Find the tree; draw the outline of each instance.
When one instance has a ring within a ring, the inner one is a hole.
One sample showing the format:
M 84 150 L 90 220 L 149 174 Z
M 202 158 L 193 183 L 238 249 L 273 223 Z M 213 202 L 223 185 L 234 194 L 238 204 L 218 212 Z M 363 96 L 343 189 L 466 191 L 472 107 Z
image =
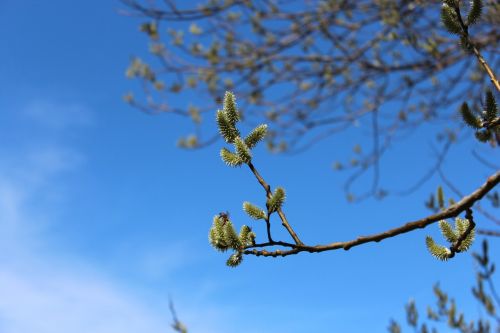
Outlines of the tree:
M 268 147 L 275 150 L 277 137 L 283 139 L 278 150 L 287 150 L 299 142 L 303 134 L 326 124 L 349 125 L 369 117 L 372 124 L 373 151 L 351 165 L 360 170 L 347 181 L 348 198 L 353 199 L 349 185 L 370 166 L 374 168 L 373 186 L 363 197 L 373 195 L 382 197 L 388 194 L 378 186 L 378 164 L 381 156 L 395 135 L 408 125 L 412 129 L 424 122 L 454 118 L 449 114 L 442 118 L 435 115 L 437 109 L 461 103 L 460 112 L 463 122 L 454 130 L 448 129 L 440 161 L 464 124 L 474 128 L 477 140 L 496 146 L 500 141 L 500 117 L 493 92 L 487 90 L 483 104 L 481 96 L 488 79 L 496 92 L 500 92 L 500 84 L 485 57 L 489 56 L 495 64 L 498 34 L 495 28 L 500 16 L 500 5 L 490 1 L 475 0 L 465 9 L 458 0 L 442 1 L 441 13 L 442 28 L 430 10 L 435 9 L 435 3 L 415 1 L 388 2 L 384 1 L 369 2 L 323 1 L 300 8 L 272 1 L 212 1 L 195 9 L 180 8 L 172 1 L 166 1 L 164 10 L 132 0 L 123 0 L 131 9 L 154 20 L 140 26 L 153 42 L 151 52 L 160 59 L 166 72 L 177 76 L 179 81 L 170 87 L 170 92 L 180 92 L 186 85 L 196 88 L 201 79 L 216 103 L 223 99 L 224 107 L 216 113 L 219 132 L 225 142 L 234 145 L 234 153 L 223 147 L 221 154 L 223 161 L 230 166 L 247 165 L 266 192 L 266 210 L 245 201 L 243 208 L 251 218 L 265 220 L 267 227 L 267 242 L 255 243 L 256 236 L 250 227 L 243 225 L 238 235 L 228 215 L 223 213 L 215 216 L 209 239 L 214 248 L 221 251 L 234 250 L 226 264 L 237 267 L 245 255 L 268 256 L 285 256 L 302 252 L 318 252 L 349 248 L 373 241 L 377 242 L 438 222 L 450 247 L 438 245 L 430 236 L 425 240 L 430 252 L 439 259 L 446 260 L 470 247 L 476 231 L 472 208 L 500 182 L 500 171 L 495 172 L 477 190 L 446 207 L 442 189 L 438 189 L 439 212 L 374 235 L 359 237 L 350 241 L 311 246 L 303 243 L 290 224 L 281 207 L 285 199 L 284 188 L 272 189 L 253 165 L 251 149 L 261 140 L 268 137 Z M 146 111 L 158 110 L 190 115 L 195 123 L 201 123 L 200 109 L 191 106 L 185 111 L 155 102 L 155 96 L 149 89 L 152 84 L 161 94 L 165 88 L 157 73 L 141 60 L 135 58 L 127 74 L 143 80 L 148 104 L 142 105 L 129 94 L 126 101 Z M 170 29 L 174 49 L 184 54 L 183 58 L 160 42 L 159 20 L 190 22 L 191 46 L 187 47 L 182 32 Z M 251 122 L 260 112 L 261 107 L 273 110 L 265 114 L 266 121 L 272 124 L 270 131 L 267 124 L 259 125 L 245 138 L 236 126 L 239 121 Z M 271 216 L 275 212 L 294 242 L 276 241 L 271 236 Z M 345 108 L 339 117 L 323 110 L 327 103 L 340 102 Z M 243 107 L 237 108 L 235 96 L 227 91 L 222 99 L 222 91 L 228 87 L 238 90 L 238 96 L 243 98 Z M 183 147 L 197 147 L 201 145 L 196 137 L 179 142 Z M 240 29 L 230 29 L 235 22 L 242 24 L 241 33 L 252 31 L 251 39 L 238 36 Z M 291 94 L 280 95 L 275 89 L 280 84 L 290 85 Z M 375 27 L 383 32 L 367 36 L 363 31 Z M 412 115 L 411 103 L 418 103 L 420 116 Z M 474 25 L 480 38 L 473 39 L 468 30 Z M 397 115 L 391 114 L 392 104 L 402 108 Z M 457 96 L 457 92 L 472 102 L 472 108 Z M 445 181 L 439 162 L 431 172 L 438 172 Z M 203 28 L 192 21 L 209 19 Z M 477 205 L 474 209 L 498 221 Z M 447 218 L 455 218 L 455 229 L 447 222 Z M 477 61 L 477 67 L 470 72 L 470 61 Z M 211 36 L 209 47 L 199 44 Z M 433 195 L 427 205 L 435 209 Z M 464 78 L 465 73 L 475 73 L 473 78 Z M 484 112 L 475 111 L 482 103 Z M 457 50 L 457 35 L 462 51 Z M 224 74 L 226 85 L 219 84 Z M 457 217 L 465 211 L 465 220 Z M 451 183 L 450 188 L 459 193 Z M 281 247 L 271 251 L 266 248 Z
M 179 147 L 198 148 L 216 141 L 218 135 L 202 137 L 203 115 L 222 103 L 224 108 L 216 113 L 219 135 L 235 149 L 221 148 L 221 159 L 231 167 L 247 165 L 265 191 L 265 210 L 247 201 L 242 207 L 251 218 L 264 220 L 267 227 L 267 241 L 256 243 L 257 236 L 249 226 L 243 225 L 238 234 L 227 212 L 215 215 L 209 238 L 212 246 L 219 251 L 233 250 L 226 265 L 238 266 L 245 255 L 268 256 L 286 256 L 303 252 L 319 252 L 340 249 L 346 250 L 373 241 L 378 242 L 437 222 L 449 246 L 438 245 L 430 236 L 426 240 L 428 249 L 437 259 L 446 260 L 470 248 L 475 233 L 499 236 L 499 232 L 477 229 L 473 213 L 477 211 L 499 225 L 498 220 L 478 204 L 481 199 L 488 197 L 494 206 L 498 206 L 498 192 L 491 193 L 500 181 L 499 167 L 473 151 L 473 155 L 479 162 L 498 170 L 469 195 L 463 195 L 440 167 L 451 145 L 456 144 L 466 125 L 472 128 L 478 141 L 490 144 L 493 150 L 500 144 L 500 119 L 495 97 L 500 91 L 500 84 L 492 68 L 498 67 L 498 53 L 500 5 L 492 0 L 475 0 L 466 5 L 457 0 L 441 1 L 441 21 L 436 17 L 438 1 L 312 1 L 300 6 L 293 2 L 232 0 L 212 0 L 195 8 L 188 8 L 169 0 L 164 1 L 163 6 L 132 0 L 121 0 L 135 13 L 150 19 L 140 27 L 151 39 L 151 52 L 159 61 L 161 69 L 155 69 L 142 59 L 134 58 L 126 75 L 139 79 L 143 83 L 145 103 L 128 93 L 124 98 L 132 105 L 150 113 L 172 113 L 189 117 L 196 126 L 197 134 L 179 140 Z M 273 190 L 252 162 L 252 150 L 259 141 L 266 140 L 268 149 L 275 152 L 296 152 L 345 130 L 354 130 L 359 123 L 371 126 L 371 150 L 364 154 L 366 139 L 355 145 L 354 151 L 359 155 L 349 163 L 337 161 L 334 168 L 354 170 L 345 185 L 346 197 L 352 202 L 372 196 L 379 198 L 391 194 L 380 185 L 379 164 L 388 147 L 397 143 L 397 138 L 428 124 L 436 124 L 435 136 L 443 142 L 436 163 L 404 193 L 412 192 L 437 172 L 445 185 L 460 199 L 446 202 L 441 186 L 426 204 L 435 213 L 390 230 L 348 241 L 312 246 L 303 243 L 287 219 L 282 208 L 286 191 L 279 187 Z M 436 286 L 440 309 L 429 318 L 436 320 L 449 316 L 450 326 L 465 332 L 486 332 L 481 321 L 477 329 L 464 326 L 463 319 L 456 318 L 454 305 L 447 306 L 445 294 Z M 189 97 L 191 89 L 207 94 L 215 105 L 196 105 L 180 106 L 167 104 L 169 94 L 185 92 Z M 373 170 L 372 186 L 365 193 L 353 194 L 351 185 L 369 169 Z M 270 227 L 272 214 L 277 215 L 292 241 L 273 240 Z M 474 295 L 488 310 L 487 299 L 482 290 L 482 281 L 491 277 L 492 272 L 479 279 Z M 160 24 L 163 20 L 169 23 L 170 46 L 161 42 Z M 407 310 L 410 325 L 416 329 L 418 315 L 414 303 L 409 303 Z M 237 123 L 254 126 L 247 136 L 242 135 Z M 454 228 L 447 222 L 447 218 L 455 218 Z M 390 331 L 399 331 L 395 322 Z M 234 94 L 225 90 L 236 91 L 239 107 Z
M 212 0 L 193 8 L 189 2 L 164 1 L 161 6 L 149 1 L 123 0 L 132 15 L 139 15 L 149 20 L 140 26 L 150 39 L 151 62 L 134 57 L 127 72 L 128 77 L 139 79 L 144 90 L 144 96 L 135 97 L 130 93 L 124 97 L 132 105 L 150 113 L 171 113 L 189 118 L 195 126 L 195 133 L 179 139 L 179 147 L 198 148 L 217 141 L 216 133 L 207 136 L 205 114 L 212 120 L 212 113 L 221 103 L 226 89 L 237 92 L 243 124 L 248 125 L 264 122 L 268 123 L 267 146 L 273 152 L 298 152 L 344 131 L 360 132 L 362 128 L 371 127 L 371 141 L 362 137 L 353 146 L 354 156 L 334 162 L 334 169 L 351 171 L 344 187 L 347 198 L 351 201 L 361 200 L 370 196 L 381 198 L 390 194 L 383 186 L 379 173 L 380 160 L 390 147 L 396 145 L 401 136 L 407 136 L 425 125 L 434 124 L 434 133 L 442 142 L 436 163 L 415 180 L 415 184 L 399 192 L 408 193 L 416 189 L 437 172 L 447 152 L 463 131 L 463 124 L 456 121 L 456 109 L 464 97 L 473 104 L 473 109 L 479 109 L 489 77 L 484 75 L 484 61 L 478 61 L 465 51 L 458 51 L 456 37 L 447 32 L 436 17 L 438 1 L 309 1 L 302 6 L 284 1 Z M 494 68 L 499 64 L 498 52 L 500 5 L 493 0 L 485 0 L 480 20 L 474 21 L 474 45 Z M 372 187 L 360 193 L 352 188 L 355 182 L 372 168 Z M 188 103 L 177 105 L 172 102 L 170 96 L 183 92 Z M 162 23 L 168 23 L 168 37 L 162 34 Z M 475 159 L 484 160 L 477 152 L 472 152 Z M 468 33 L 462 44 L 473 39 Z

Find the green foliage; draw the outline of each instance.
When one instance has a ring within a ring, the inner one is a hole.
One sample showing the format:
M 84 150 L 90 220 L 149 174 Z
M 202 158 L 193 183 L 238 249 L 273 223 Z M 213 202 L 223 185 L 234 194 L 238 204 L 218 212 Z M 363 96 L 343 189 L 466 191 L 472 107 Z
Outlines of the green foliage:
M 283 188 L 279 187 L 274 191 L 274 192 L 271 197 L 271 198 L 268 199 L 267 204 L 266 204 L 270 213 L 274 212 L 281 208 L 285 200 L 285 192 Z
M 224 252 L 232 248 L 234 251 L 225 263 L 231 267 L 236 267 L 242 262 L 243 258 L 242 250 L 246 247 L 255 243 L 255 234 L 250 227 L 243 225 L 240 230 L 239 234 L 236 233 L 233 223 L 229 220 L 228 215 L 224 216 L 220 215 L 215 215 L 213 224 L 209 232 L 209 242 L 218 251 Z
M 225 114 L 227 118 L 230 122 L 233 128 L 240 119 L 240 116 L 238 111 L 237 108 L 234 94 L 232 92 L 226 91 L 224 99 L 223 108 Z
M 413 327 L 417 327 L 418 321 L 418 313 L 415 304 L 416 303 L 412 300 L 410 300 L 408 304 L 406 306 L 407 321 L 409 325 Z
M 456 13 L 454 7 L 450 5 L 450 2 L 445 1 L 442 6 L 441 9 L 441 19 L 444 26 L 450 33 L 457 34 L 461 34 L 462 32 L 462 28 L 458 20 L 457 14 Z
M 500 143 L 498 137 L 500 137 L 500 116 L 497 104 L 493 94 L 491 91 L 487 91 L 485 98 L 485 110 L 477 116 L 469 109 L 468 104 L 464 102 L 460 110 L 462 118 L 467 125 L 476 130 L 475 136 L 479 141 L 495 143 L 494 139 L 497 139 L 497 143 Z
M 158 40 L 159 38 L 158 28 L 157 23 L 153 21 L 154 22 L 147 22 L 140 25 L 139 29 L 140 31 L 145 33 L 153 40 Z
M 209 232 L 209 242 L 215 249 L 223 252 L 229 249 L 239 250 L 241 247 L 241 243 L 238 235 L 237 234 L 231 221 L 225 218 L 222 218 L 218 215 L 216 215 L 212 226 Z
M 243 246 L 243 247 L 248 246 L 255 244 L 255 233 L 253 233 L 251 228 L 249 226 L 243 225 L 240 230 L 239 238 L 240 242 Z
M 492 92 L 489 89 L 486 93 L 485 104 L 486 108 L 485 113 L 485 119 L 487 122 L 491 122 L 495 120 L 495 118 L 499 116 L 496 102 Z
M 247 164 L 251 162 L 252 156 L 250 149 L 240 137 L 236 137 L 234 141 L 234 143 L 237 155 L 242 162 Z
M 235 95 L 230 92 L 226 92 L 224 97 L 223 110 L 218 110 L 216 117 L 220 133 L 226 142 L 233 144 L 235 151 L 232 152 L 226 148 L 221 148 L 220 155 L 223 161 L 229 166 L 235 167 L 243 164 L 247 164 L 251 166 L 252 154 L 251 149 L 255 147 L 257 143 L 263 139 L 267 132 L 267 125 L 263 124 L 256 127 L 252 131 L 244 140 L 240 137 L 240 133 L 236 127 L 241 118 L 236 105 Z M 242 261 L 244 248 L 255 244 L 255 240 L 256 236 L 249 226 L 243 225 L 238 236 L 231 222 L 226 216 L 219 215 L 215 217 L 214 222 L 209 233 L 209 242 L 216 250 L 223 251 L 230 249 L 236 250 L 228 259 L 226 264 L 231 267 L 237 267 Z M 284 202 L 285 194 L 283 188 L 277 188 L 267 203 L 269 214 L 279 209 Z M 269 224 L 267 213 L 260 208 L 248 202 L 243 202 L 243 210 L 252 218 L 256 220 L 263 219 Z
M 267 132 L 267 124 L 263 124 L 258 126 L 246 137 L 244 141 L 247 146 L 251 149 L 255 147 L 259 141 L 260 142 L 266 136 Z
M 440 288 L 439 284 L 434 285 L 433 290 L 436 300 L 436 307 L 427 306 L 427 317 L 429 324 L 436 323 L 441 323 L 446 325 L 449 329 L 444 332 L 457 331 L 461 333 L 485 333 L 492 332 L 488 317 L 498 323 L 498 318 L 494 300 L 496 296 L 495 289 L 492 276 L 494 272 L 494 264 L 489 262 L 487 241 L 483 240 L 482 254 L 472 253 L 479 270 L 477 273 L 476 285 L 472 288 L 472 294 L 486 311 L 486 316 L 482 315 L 478 320 L 467 321 L 464 314 L 460 311 L 455 300 Z M 424 333 L 429 332 L 428 324 L 424 323 L 419 323 L 419 317 L 415 301 L 411 300 L 405 307 L 407 322 L 414 332 Z M 390 320 L 389 332 L 393 332 L 402 333 L 401 329 L 399 325 L 396 321 Z M 431 332 L 439 332 L 433 326 Z M 485 287 L 485 285 L 489 286 L 489 290 Z
M 440 221 L 439 222 L 439 227 L 443 236 L 444 236 L 449 243 L 454 243 L 458 240 L 458 236 L 453 229 L 453 228 L 447 221 L 443 220 L 442 220 Z
M 217 125 L 218 123 L 219 132 L 223 138 L 227 143 L 233 143 L 235 139 L 239 136 L 239 132 L 236 128 L 234 123 L 230 119 L 228 115 L 225 111 L 219 110 L 218 110 L 216 115 Z
M 392 319 L 388 328 L 389 332 L 392 333 L 402 333 L 401 328 L 399 324 L 393 320 Z
M 477 262 L 481 268 L 481 272 L 477 273 L 477 285 L 472 290 L 473 294 L 480 302 L 484 307 L 490 315 L 494 316 L 496 313 L 496 309 L 491 296 L 487 294 L 484 288 L 484 280 L 491 282 L 492 276 L 495 271 L 495 263 L 490 263 L 488 253 L 488 244 L 486 240 L 483 240 L 482 247 L 482 254 L 473 253 L 474 258 Z
M 465 101 L 461 106 L 460 111 L 463 120 L 466 124 L 472 128 L 476 129 L 480 129 L 481 127 L 481 123 L 480 119 L 473 114 L 468 105 Z
M 243 255 L 240 251 L 236 251 L 230 256 L 226 262 L 226 265 L 230 267 L 236 267 L 241 264 L 241 263 L 243 259 Z
M 445 202 L 443 190 L 441 186 L 439 186 L 437 190 L 437 197 L 439 209 L 444 209 L 445 205 Z
M 438 246 L 432 238 L 433 237 L 427 236 L 426 239 L 426 245 L 430 253 L 435 257 L 440 260 L 445 261 L 449 259 L 451 254 L 451 251 L 446 247 L 439 245 Z
M 440 260 L 446 261 L 447 260 L 454 256 L 454 252 L 466 252 L 471 246 L 475 237 L 475 226 L 469 232 L 468 230 L 471 224 L 469 220 L 457 217 L 455 220 L 455 229 L 448 222 L 443 220 L 439 222 L 439 227 L 443 235 L 453 248 L 449 248 L 436 244 L 432 237 L 426 236 L 426 244 L 429 251 L 432 255 Z
M 223 227 L 224 233 L 224 239 L 230 248 L 237 250 L 241 248 L 242 244 L 241 245 L 240 239 L 231 221 L 227 220 L 225 223 Z
M 229 245 L 225 237 L 224 226 L 224 222 L 219 216 L 215 216 L 212 226 L 209 232 L 209 241 L 212 246 L 217 250 L 223 252 L 229 249 Z
M 467 25 L 469 26 L 477 22 L 481 15 L 483 6 L 482 0 L 474 0 L 470 1 L 470 9 L 467 18 Z
M 266 214 L 263 210 L 258 207 L 254 205 L 249 202 L 244 202 L 243 205 L 243 210 L 252 218 L 256 220 L 262 219 L 266 219 Z
M 225 93 L 223 110 L 218 110 L 216 114 L 216 118 L 220 134 L 227 143 L 232 143 L 235 149 L 234 153 L 225 148 L 221 149 L 220 155 L 223 161 L 229 166 L 239 166 L 244 163 L 249 164 L 252 159 L 251 149 L 255 147 L 257 143 L 263 139 L 267 132 L 267 125 L 258 125 L 244 140 L 240 137 L 240 133 L 236 127 L 237 122 L 240 120 L 240 114 L 237 108 L 234 94 L 230 92 Z
M 223 161 L 229 166 L 234 167 L 239 166 L 244 163 L 243 162 L 239 157 L 239 156 L 231 152 L 227 149 L 226 148 L 222 148 L 220 152 L 220 155 Z
M 464 219 L 457 217 L 455 220 L 455 233 L 457 237 L 458 238 L 465 234 L 470 225 L 470 221 L 466 219 Z M 459 253 L 460 252 L 464 252 L 468 250 L 472 245 L 475 238 L 475 228 L 473 228 L 465 237 L 458 248 Z

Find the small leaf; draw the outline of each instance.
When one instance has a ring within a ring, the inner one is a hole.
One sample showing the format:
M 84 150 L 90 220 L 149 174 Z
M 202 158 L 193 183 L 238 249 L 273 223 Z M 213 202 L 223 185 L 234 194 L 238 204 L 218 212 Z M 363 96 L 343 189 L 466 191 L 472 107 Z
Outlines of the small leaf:
M 471 25 L 477 22 L 481 15 L 483 5 L 481 0 L 474 0 L 470 1 L 470 9 L 467 18 L 467 25 Z
M 252 158 L 252 155 L 250 150 L 243 140 L 239 137 L 236 137 L 234 143 L 236 151 L 236 153 L 240 160 L 244 163 L 250 163 Z
M 223 161 L 229 166 L 233 167 L 240 166 L 243 162 L 237 155 L 231 152 L 227 149 L 226 148 L 222 148 L 220 152 L 220 155 Z
M 274 212 L 281 208 L 281 207 L 285 200 L 285 192 L 283 188 L 279 187 L 274 191 L 274 192 L 271 197 L 267 202 L 267 206 L 270 213 Z
M 447 248 L 443 246 L 436 244 L 432 238 L 432 237 L 427 236 L 426 239 L 426 245 L 430 253 L 435 257 L 440 260 L 445 261 L 449 259 L 451 254 L 451 251 Z
M 468 104 L 464 102 L 460 108 L 460 112 L 465 123 L 469 126 L 475 129 L 480 129 L 481 127 L 481 122 L 479 118 L 475 116 L 469 108 Z
M 252 218 L 256 220 L 263 219 L 267 218 L 266 217 L 266 213 L 263 210 L 258 207 L 254 205 L 249 202 L 244 202 L 243 205 L 243 210 Z
M 266 136 L 267 132 L 267 124 L 263 124 L 258 126 L 244 139 L 246 145 L 251 149 L 255 147 L 258 142 L 259 142 Z

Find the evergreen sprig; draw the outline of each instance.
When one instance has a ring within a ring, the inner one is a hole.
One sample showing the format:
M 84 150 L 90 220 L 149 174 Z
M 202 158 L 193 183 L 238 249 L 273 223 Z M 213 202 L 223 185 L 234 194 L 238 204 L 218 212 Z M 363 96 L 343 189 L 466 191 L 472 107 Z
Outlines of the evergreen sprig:
M 266 213 L 260 208 L 254 205 L 249 202 L 244 202 L 243 205 L 243 210 L 252 218 L 256 220 L 262 219 L 266 219 Z
M 274 212 L 281 208 L 285 200 L 285 192 L 283 188 L 279 187 L 274 191 L 274 192 L 267 202 L 267 206 L 270 213 Z

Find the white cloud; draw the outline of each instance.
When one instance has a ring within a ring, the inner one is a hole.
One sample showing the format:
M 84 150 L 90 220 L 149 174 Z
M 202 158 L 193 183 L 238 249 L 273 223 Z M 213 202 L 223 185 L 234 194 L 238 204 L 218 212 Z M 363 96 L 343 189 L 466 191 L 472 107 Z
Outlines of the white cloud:
M 139 293 L 137 286 L 127 285 L 109 272 L 105 272 L 80 256 L 70 253 L 59 253 L 62 244 L 52 244 L 54 238 L 48 236 L 57 216 L 52 213 L 64 208 L 66 194 L 63 180 L 66 173 L 80 172 L 85 160 L 81 153 L 65 144 L 57 143 L 42 136 L 44 131 L 52 128 L 63 129 L 69 126 L 85 124 L 89 118 L 84 113 L 85 108 L 73 106 L 67 108 L 48 103 L 34 103 L 27 108 L 32 124 L 42 128 L 40 136 L 6 154 L 0 156 L 0 332 L 5 333 L 85 333 L 153 333 L 170 331 L 170 316 L 166 298 L 147 299 Z M 151 255 L 148 265 L 154 274 L 155 265 L 160 259 Z M 168 270 L 170 264 L 162 261 L 162 271 Z M 60 112 L 65 109 L 68 113 Z
M 2 320 L 2 332 L 7 333 L 35 332 L 44 333 L 72 332 L 76 333 L 83 332 L 107 333 L 114 332 L 158 332 L 165 331 L 168 326 L 168 315 L 154 315 L 159 312 L 151 310 L 139 300 L 129 295 L 127 291 L 121 290 L 101 277 L 94 277 L 87 273 L 71 271 L 71 267 L 49 269 L 35 266 L 33 269 L 24 271 L 9 267 L 0 270 L 0 311 Z
M 98 272 L 82 259 L 70 255 L 58 256 L 51 252 L 51 246 L 44 238 L 39 226 L 51 219 L 50 208 L 45 212 L 31 210 L 29 203 L 34 200 L 40 200 L 47 205 L 55 204 L 49 198 L 57 188 L 55 181 L 62 174 L 75 168 L 80 158 L 79 154 L 66 148 L 50 147 L 46 149 L 19 153 L 15 158 L 10 157 L 13 164 L 2 164 L 0 171 L 0 296 L 0 332 L 5 333 L 18 333 L 33 332 L 42 333 L 91 332 L 95 333 L 162 332 L 168 330 L 170 318 L 166 307 L 158 303 L 159 309 L 153 309 L 130 290 L 120 285 L 120 283 Z
M 77 126 L 85 126 L 91 124 L 93 119 L 92 114 L 89 109 L 79 104 L 62 104 L 50 102 L 46 100 L 38 100 L 32 102 L 26 106 L 23 113 L 28 119 L 51 129 L 65 129 Z
M 148 333 L 171 332 L 171 317 L 168 307 L 168 295 L 160 294 L 147 287 L 147 279 L 173 281 L 172 277 L 176 270 L 185 266 L 192 258 L 179 254 L 188 252 L 187 245 L 180 242 L 167 247 L 156 247 L 138 249 L 135 253 L 136 258 L 127 258 L 130 269 L 143 272 L 144 282 L 132 282 L 121 279 L 111 267 L 96 266 L 82 254 L 68 252 L 51 233 L 57 224 L 62 211 L 70 211 L 67 198 L 72 192 L 64 184 L 65 176 L 85 171 L 86 161 L 85 156 L 69 144 L 65 137 L 68 133 L 65 129 L 87 125 L 90 119 L 88 110 L 84 107 L 36 102 L 28 106 L 18 126 L 34 126 L 36 134 L 6 154 L 0 154 L 0 333 Z M 227 325 L 224 310 L 213 305 L 211 301 L 200 295 L 200 290 L 192 289 L 197 301 L 193 307 L 188 306 L 189 295 L 180 295 L 178 302 L 179 317 L 189 324 L 190 332 L 224 332 L 220 325 Z

